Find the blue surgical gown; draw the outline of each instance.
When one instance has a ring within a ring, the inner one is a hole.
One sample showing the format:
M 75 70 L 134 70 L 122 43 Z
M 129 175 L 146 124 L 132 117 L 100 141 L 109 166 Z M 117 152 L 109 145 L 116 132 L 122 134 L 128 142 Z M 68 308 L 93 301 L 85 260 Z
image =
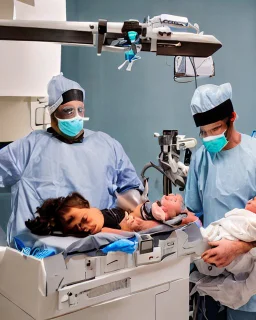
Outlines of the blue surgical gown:
M 7 237 L 9 244 L 14 236 L 26 229 L 24 221 L 31 218 L 37 207 L 41 205 L 45 199 L 66 196 L 71 192 L 77 191 L 87 199 L 93 207 L 97 207 L 101 209 L 113 207 L 115 204 L 115 191 L 120 192 L 134 188 L 142 189 L 141 181 L 138 177 L 134 168 L 122 147 L 116 140 L 104 133 L 85 130 L 84 139 L 82 143 L 67 144 L 52 136 L 52 134 L 45 131 L 37 131 L 33 132 L 26 137 L 16 141 L 1 150 L 0 151 L 0 187 L 11 186 L 12 211 L 7 230 Z
M 256 196 L 256 139 L 242 133 L 241 138 L 241 143 L 232 149 L 223 151 L 212 156 L 203 145 L 195 154 L 191 162 L 185 193 L 185 204 L 191 211 L 204 214 L 204 225 L 207 226 L 211 223 L 224 217 L 225 213 L 235 208 L 244 208 L 248 200 Z M 256 296 L 254 296 L 247 304 L 239 309 L 240 310 L 251 312 L 256 312 Z

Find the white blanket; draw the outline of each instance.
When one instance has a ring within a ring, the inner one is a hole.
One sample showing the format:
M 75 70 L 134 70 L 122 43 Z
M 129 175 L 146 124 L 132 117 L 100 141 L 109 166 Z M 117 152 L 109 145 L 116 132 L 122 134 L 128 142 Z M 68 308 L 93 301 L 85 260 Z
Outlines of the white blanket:
M 225 218 L 219 220 L 210 224 L 207 228 L 201 228 L 201 232 L 203 237 L 208 239 L 210 241 L 217 241 L 224 238 L 231 240 L 241 240 L 247 242 L 256 241 L 256 214 L 250 211 L 243 209 L 235 209 L 230 211 L 225 214 Z
M 217 301 L 233 309 L 236 309 L 247 303 L 251 297 L 256 293 L 256 249 L 254 248 L 249 252 L 238 257 L 224 269 L 225 268 L 217 268 L 206 263 L 201 259 L 195 262 L 199 272 L 192 273 L 190 279 L 195 285 L 191 293 L 192 294 L 197 291 L 202 296 L 207 295 L 211 296 Z M 206 228 L 201 228 L 201 233 L 203 237 L 209 241 L 218 241 L 224 238 L 235 241 L 240 240 L 247 242 L 256 241 L 256 214 L 244 209 L 235 209 L 225 214 L 225 217 L 211 224 Z

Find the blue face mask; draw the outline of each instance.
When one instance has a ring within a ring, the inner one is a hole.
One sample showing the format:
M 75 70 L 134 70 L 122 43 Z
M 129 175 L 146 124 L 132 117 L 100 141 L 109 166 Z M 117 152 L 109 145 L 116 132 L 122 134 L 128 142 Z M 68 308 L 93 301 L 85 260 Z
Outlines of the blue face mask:
M 83 128 L 83 118 L 82 118 L 78 116 L 77 117 L 70 119 L 61 119 L 57 118 L 58 122 L 58 126 L 61 132 L 66 135 L 70 137 L 74 137 L 78 135 L 78 134 Z
M 227 145 L 228 141 L 226 138 L 225 133 L 225 132 L 221 134 L 220 135 L 203 138 L 203 144 L 208 152 L 213 153 L 217 153 L 219 152 Z

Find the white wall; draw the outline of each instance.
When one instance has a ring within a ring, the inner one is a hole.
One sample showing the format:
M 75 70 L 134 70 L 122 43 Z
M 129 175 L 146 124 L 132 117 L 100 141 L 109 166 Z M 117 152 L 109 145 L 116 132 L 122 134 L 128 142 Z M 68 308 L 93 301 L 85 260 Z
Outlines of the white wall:
M 60 71 L 61 57 L 61 44 L 37 42 L 0 41 L 0 141 L 12 141 L 20 138 L 26 135 L 32 130 L 30 124 L 30 97 L 42 97 L 47 96 L 47 84 L 53 75 L 57 75 Z M 30 2 L 35 3 L 35 7 L 16 0 L 0 0 L 0 19 L 35 20 L 47 20 L 66 21 L 66 0 L 35 0 Z
M 26 135 L 31 131 L 30 122 L 30 104 L 28 98 L 12 97 L 0 97 L 0 141 L 13 141 L 18 139 Z

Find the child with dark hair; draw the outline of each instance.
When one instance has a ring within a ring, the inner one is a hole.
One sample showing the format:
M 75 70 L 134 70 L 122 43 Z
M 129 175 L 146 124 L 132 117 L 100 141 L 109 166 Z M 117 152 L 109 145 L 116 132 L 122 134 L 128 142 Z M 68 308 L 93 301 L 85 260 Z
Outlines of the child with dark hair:
M 152 228 L 158 225 L 162 221 L 159 217 L 159 209 L 162 213 L 165 209 L 164 215 L 169 218 L 173 217 L 182 212 L 183 204 L 183 200 L 181 196 L 175 195 L 164 196 L 161 200 L 150 205 L 150 202 L 146 202 L 137 206 L 132 212 L 128 212 L 120 208 L 107 209 L 101 210 L 91 207 L 88 201 L 82 197 L 79 193 L 75 192 L 65 197 L 46 200 L 41 207 L 37 208 L 36 212 L 37 216 L 35 219 L 26 221 L 25 223 L 27 227 L 33 233 L 39 235 L 45 235 L 61 233 L 64 235 L 73 235 L 85 237 L 90 234 L 95 234 L 99 232 L 114 232 L 114 230 L 132 231 L 136 232 Z

